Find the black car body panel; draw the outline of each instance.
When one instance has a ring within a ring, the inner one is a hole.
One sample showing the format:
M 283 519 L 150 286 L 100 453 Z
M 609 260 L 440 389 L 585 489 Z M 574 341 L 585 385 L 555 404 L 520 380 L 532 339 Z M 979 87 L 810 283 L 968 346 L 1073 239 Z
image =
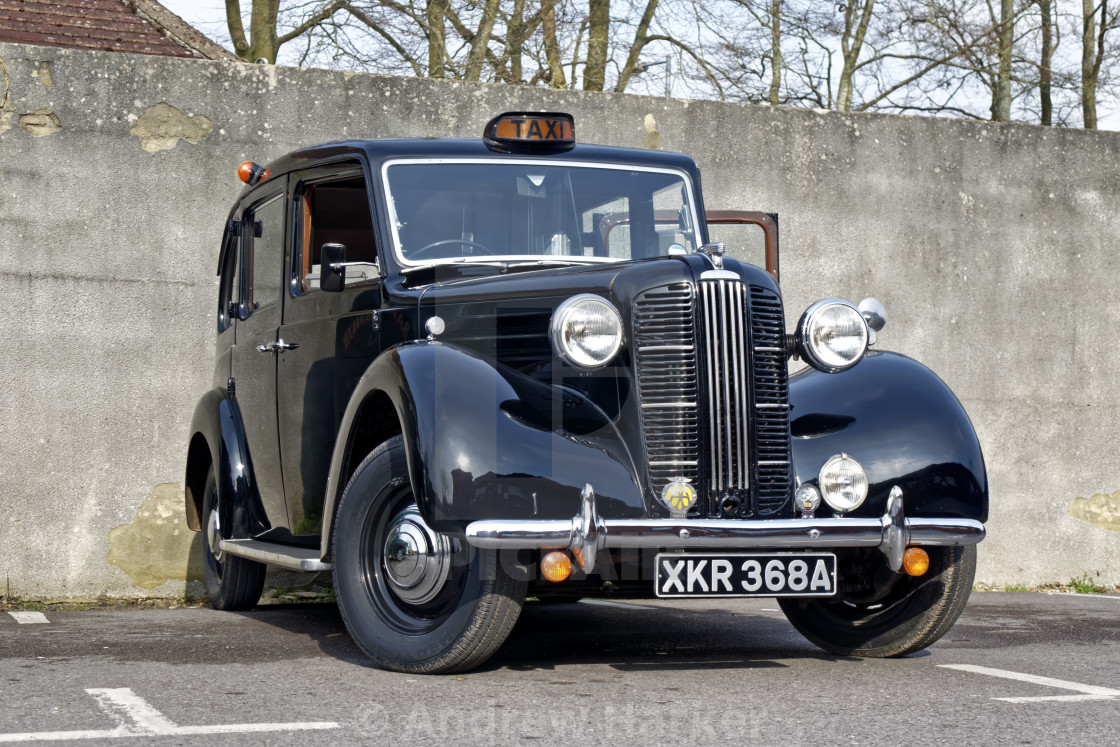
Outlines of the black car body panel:
M 867 499 L 851 516 L 881 516 L 891 487 L 902 487 L 910 514 L 934 517 L 961 517 L 986 522 L 988 511 L 988 486 L 983 456 L 971 422 L 960 403 L 941 379 L 919 362 L 897 353 L 871 351 L 856 367 L 839 374 L 826 374 L 808 367 L 790 378 L 791 428 L 795 469 L 801 481 L 814 480 L 821 465 L 832 455 L 844 451 L 865 467 L 870 485 Z M 832 512 L 822 505 L 823 515 Z

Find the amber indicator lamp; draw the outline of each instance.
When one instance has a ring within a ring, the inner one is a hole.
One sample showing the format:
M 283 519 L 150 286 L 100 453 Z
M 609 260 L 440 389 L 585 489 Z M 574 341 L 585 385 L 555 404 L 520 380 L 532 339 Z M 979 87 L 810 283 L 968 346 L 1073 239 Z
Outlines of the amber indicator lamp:
M 251 161 L 246 161 L 241 164 L 238 169 L 238 175 L 241 181 L 252 187 L 270 176 L 270 171 L 256 163 Z
M 546 149 L 568 149 L 574 145 L 574 118 L 568 113 L 525 113 L 511 112 L 499 115 L 488 123 L 484 132 L 484 140 L 492 147 L 497 146 L 502 150 L 524 149 L 535 150 Z
M 553 551 L 545 555 L 541 561 L 541 567 L 542 575 L 548 580 L 554 582 L 564 581 L 570 576 L 572 568 L 572 563 L 568 554 L 562 551 Z
M 916 577 L 924 575 L 929 570 L 930 562 L 929 557 L 924 549 L 917 547 L 911 547 L 906 550 L 903 557 L 903 567 L 907 574 Z

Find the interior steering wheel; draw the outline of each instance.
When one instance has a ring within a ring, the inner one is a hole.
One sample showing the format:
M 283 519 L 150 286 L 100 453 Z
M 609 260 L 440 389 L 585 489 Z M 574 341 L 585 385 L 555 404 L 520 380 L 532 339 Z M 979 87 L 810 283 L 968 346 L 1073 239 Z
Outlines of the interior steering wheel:
M 472 240 L 462 239 L 447 239 L 436 241 L 414 250 L 408 252 L 407 259 L 420 259 L 423 254 L 430 251 L 449 244 L 457 244 L 466 247 L 472 247 L 482 251 L 481 253 L 489 255 L 495 255 L 496 253 L 486 246 Z M 462 253 L 458 256 L 468 256 Z

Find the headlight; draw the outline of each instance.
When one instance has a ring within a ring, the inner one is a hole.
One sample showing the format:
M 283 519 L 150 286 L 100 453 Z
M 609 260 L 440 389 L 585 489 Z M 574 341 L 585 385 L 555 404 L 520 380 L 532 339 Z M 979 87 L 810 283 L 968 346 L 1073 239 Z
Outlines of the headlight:
M 860 506 L 867 496 L 868 488 L 868 481 L 865 471 L 857 461 L 844 454 L 839 454 L 829 459 L 822 467 L 819 474 L 819 485 L 824 501 L 835 510 L 842 513 L 851 511 Z
M 797 340 L 799 351 L 809 364 L 825 372 L 836 373 L 847 369 L 859 362 L 867 350 L 869 338 L 867 323 L 858 309 L 848 302 L 836 299 L 827 299 L 818 302 L 809 307 L 799 320 Z
M 622 343 L 622 326 L 621 319 L 615 307 L 598 296 L 588 294 L 581 294 L 570 298 L 561 304 L 553 314 L 550 327 L 550 336 L 553 348 L 562 359 L 573 365 L 585 368 L 598 368 L 610 362 L 617 355 Z

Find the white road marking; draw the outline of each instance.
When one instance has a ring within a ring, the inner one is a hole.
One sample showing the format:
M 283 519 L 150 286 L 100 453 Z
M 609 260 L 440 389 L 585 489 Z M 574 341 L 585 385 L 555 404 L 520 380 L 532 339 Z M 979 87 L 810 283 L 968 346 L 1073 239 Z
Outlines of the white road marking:
M 340 725 L 335 722 L 256 723 L 190 726 L 178 726 L 128 688 L 95 688 L 85 690 L 97 700 L 98 704 L 117 725 L 115 729 L 0 734 L 0 742 L 21 742 L 163 736 L 175 736 L 215 734 L 337 729 Z
M 1068 696 L 1006 697 L 992 699 L 1016 703 L 1058 701 L 1110 700 L 1120 697 L 1120 690 L 1078 683 L 1046 677 L 972 665 L 963 664 L 959 665 L 936 665 L 942 668 L 951 669 L 1061 689 L 1082 693 L 1082 695 Z
M 613 607 L 625 609 L 657 609 L 659 608 L 644 605 L 594 599 L 583 599 L 578 603 L 583 604 L 599 606 Z
M 37 624 L 50 623 L 43 612 L 25 611 L 11 611 L 7 613 L 20 624 Z

